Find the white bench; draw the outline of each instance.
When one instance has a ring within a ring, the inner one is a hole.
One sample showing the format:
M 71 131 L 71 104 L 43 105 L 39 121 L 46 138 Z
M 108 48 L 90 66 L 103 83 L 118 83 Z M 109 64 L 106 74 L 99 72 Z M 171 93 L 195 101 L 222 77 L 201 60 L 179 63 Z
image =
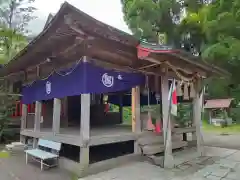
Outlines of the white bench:
M 38 142 L 37 148 L 35 149 L 27 150 L 25 151 L 26 155 L 26 165 L 28 162 L 28 155 L 30 155 L 34 158 L 33 159 L 41 163 L 41 170 L 43 170 L 43 165 L 50 167 L 57 166 L 58 164 L 59 152 L 61 148 L 61 143 L 51 141 L 42 139 L 39 139 Z M 54 163 L 52 164 L 46 163 L 47 160 L 54 160 Z

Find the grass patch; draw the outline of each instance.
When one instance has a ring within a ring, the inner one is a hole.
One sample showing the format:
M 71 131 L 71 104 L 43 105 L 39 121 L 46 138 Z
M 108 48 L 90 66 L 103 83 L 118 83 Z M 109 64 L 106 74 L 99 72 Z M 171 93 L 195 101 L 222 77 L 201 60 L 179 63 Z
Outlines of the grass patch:
M 79 179 L 77 175 L 76 174 L 72 172 L 71 175 L 71 180 L 78 180 Z
M 226 127 L 224 127 L 224 128 L 208 124 L 207 122 L 203 122 L 202 125 L 203 130 L 209 132 L 216 132 L 224 135 L 234 133 L 240 133 L 240 124 L 236 124 Z
M 0 158 L 9 158 L 10 156 L 9 152 L 5 151 L 0 151 Z

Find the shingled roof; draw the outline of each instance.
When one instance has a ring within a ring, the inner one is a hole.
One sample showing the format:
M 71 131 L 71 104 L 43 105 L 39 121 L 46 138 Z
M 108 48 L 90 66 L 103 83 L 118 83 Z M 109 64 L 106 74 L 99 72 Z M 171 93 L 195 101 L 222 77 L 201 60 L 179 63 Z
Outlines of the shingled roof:
M 147 56 L 151 56 L 151 54 L 168 55 L 173 58 L 177 58 L 182 60 L 183 61 L 187 64 L 191 64 L 194 65 L 200 69 L 204 70 L 205 71 L 220 75 L 226 76 L 230 76 L 230 73 L 212 64 L 210 64 L 202 59 L 200 56 L 196 56 L 182 49 L 175 48 L 174 46 L 168 45 L 155 44 L 146 42 L 141 42 L 138 47 L 138 56 L 140 56 L 142 50 L 142 52 Z M 147 52 L 149 53 L 146 54 L 146 51 Z
M 97 45 L 102 51 L 101 53 L 94 50 L 90 51 L 93 53 L 93 58 L 102 59 L 109 59 L 114 64 L 130 66 L 135 69 L 139 68 L 136 64 L 142 65 L 140 60 L 137 57 L 137 47 L 139 47 L 140 41 L 133 36 L 106 24 L 103 23 L 95 19 L 66 2 L 61 7 L 57 14 L 55 15 L 50 14 L 46 23 L 45 27 L 41 33 L 29 43 L 29 45 L 16 55 L 10 62 L 0 69 L 0 76 L 9 76 L 7 75 L 25 71 L 30 67 L 36 66 L 44 61 L 48 58 L 54 56 L 55 64 L 61 59 L 60 55 L 62 51 L 67 50 L 76 43 L 76 39 L 80 36 L 84 37 L 88 34 L 101 42 Z M 183 62 L 183 68 L 186 68 L 185 64 L 196 69 L 200 69 L 207 72 L 212 72 L 216 74 L 225 74 L 230 75 L 226 71 L 204 62 L 190 54 L 181 50 L 176 51 L 172 49 L 172 51 L 166 52 L 152 52 L 158 55 L 160 59 L 168 58 L 178 64 L 178 62 Z M 77 46 L 71 49 L 73 53 L 78 53 L 74 57 L 64 56 L 69 58 L 61 61 L 65 62 L 72 58 L 73 59 L 81 57 L 81 47 Z M 145 43 L 151 51 L 159 47 L 159 45 L 152 45 L 150 46 Z M 93 41 L 88 39 L 89 46 L 93 46 Z M 144 62 L 145 67 L 149 62 Z M 161 58 L 161 54 L 167 55 Z M 83 30 L 83 34 L 81 34 L 81 30 Z
M 51 51 L 50 47 L 53 48 L 53 46 L 59 45 L 59 41 L 56 45 L 56 41 L 52 40 L 50 41 L 51 36 L 60 37 L 66 36 L 70 37 L 77 36 L 77 32 L 75 32 L 69 28 L 65 21 L 67 21 L 68 15 L 71 19 L 73 16 L 73 23 L 79 23 L 83 29 L 87 31 L 90 31 L 98 37 L 100 37 L 111 40 L 126 46 L 135 48 L 139 41 L 131 35 L 126 33 L 111 26 L 101 22 L 97 20 L 68 3 L 64 2 L 61 7 L 56 16 L 50 15 L 43 31 L 29 43 L 27 47 L 26 47 L 21 51 L 7 64 L 0 71 L 0 76 L 5 76 L 9 74 L 19 72 L 17 71 L 22 71 L 28 67 L 39 63 L 46 59 L 41 59 L 40 55 L 47 55 L 47 51 L 49 52 Z M 30 53 L 33 54 L 32 50 L 37 48 L 42 50 L 37 50 L 38 54 L 35 58 L 31 57 L 27 57 Z M 61 43 L 63 45 L 67 42 L 63 39 Z M 42 46 L 43 50 L 39 47 Z M 49 43 L 49 47 L 47 46 Z
M 207 109 L 216 109 L 225 108 L 229 108 L 229 106 L 230 106 L 233 99 L 231 98 L 227 99 L 216 99 L 206 100 L 206 102 L 204 108 Z

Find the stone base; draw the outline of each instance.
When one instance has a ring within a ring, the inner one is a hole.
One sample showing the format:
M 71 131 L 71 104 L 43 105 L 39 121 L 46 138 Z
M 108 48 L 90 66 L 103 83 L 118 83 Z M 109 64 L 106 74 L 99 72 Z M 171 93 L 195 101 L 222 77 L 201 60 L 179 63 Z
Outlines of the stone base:
M 174 160 L 172 155 L 165 155 L 163 165 L 164 168 L 170 169 L 174 168 L 175 164 L 174 165 Z
M 156 156 L 152 155 L 154 156 L 148 156 L 149 159 L 152 164 L 159 166 L 163 168 L 171 169 L 174 168 L 175 164 L 174 161 L 173 156 L 166 156 L 168 157 L 160 156 Z
M 163 168 L 163 163 L 164 159 L 163 156 L 156 156 L 152 155 L 154 156 L 148 156 L 148 160 L 151 161 L 149 162 L 157 166 L 159 166 Z

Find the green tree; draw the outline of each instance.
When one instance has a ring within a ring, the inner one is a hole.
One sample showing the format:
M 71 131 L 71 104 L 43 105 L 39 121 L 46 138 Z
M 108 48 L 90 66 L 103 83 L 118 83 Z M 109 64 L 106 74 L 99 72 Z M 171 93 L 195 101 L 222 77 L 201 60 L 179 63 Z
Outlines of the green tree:
M 1 81 L 2 86 L 0 88 L 0 143 L 6 140 L 8 135 L 9 137 L 12 133 L 7 131 L 9 123 L 9 121 L 11 121 L 12 110 L 14 109 L 13 104 L 19 96 L 17 95 L 19 94 L 10 94 L 7 87 L 4 84 L 6 83 L 2 82 Z
M 124 16 L 125 20 L 130 28 L 136 36 L 151 41 L 159 41 L 159 34 L 165 34 L 167 38 L 167 43 L 172 43 L 177 47 L 182 47 L 186 50 L 191 52 L 208 60 L 211 64 L 215 64 L 228 70 L 233 76 L 228 81 L 217 78 L 212 78 L 207 81 L 209 93 L 212 98 L 226 97 L 230 96 L 240 100 L 240 80 L 238 77 L 238 72 L 240 69 L 240 52 L 238 48 L 240 44 L 240 35 L 239 30 L 240 24 L 240 0 L 233 0 L 229 1 L 219 0 L 183 0 L 179 1 L 159 0 L 152 1 L 146 0 L 122 0 Z
M 240 0 L 235 0 L 231 3 L 220 0 L 216 0 L 212 5 L 208 7 L 210 9 L 205 13 L 206 18 L 206 22 L 204 23 L 204 27 L 207 40 L 207 45 L 205 50 L 203 56 L 208 58 L 214 63 L 220 66 L 224 66 L 224 67 L 229 69 L 232 73 L 236 75 L 240 67 L 239 58 L 240 60 L 240 53 L 238 49 L 240 42 L 240 35 L 239 31 L 240 23 Z
M 25 36 L 9 28 L 3 26 L 1 27 L 0 28 L 0 64 L 5 64 L 9 62 L 19 51 L 27 45 L 27 41 Z
M 132 31 L 135 36 L 139 38 L 146 39 L 149 41 L 158 42 L 159 40 L 159 36 L 164 34 L 167 42 L 172 43 L 175 39 L 175 25 L 179 22 L 182 11 L 181 6 L 182 6 L 180 2 L 176 0 L 121 0 L 123 5 L 124 18 L 129 27 Z
M 192 107 L 191 103 L 179 103 L 178 106 L 178 113 L 176 118 L 175 116 L 175 120 L 177 124 L 178 123 L 180 127 L 185 127 L 189 125 L 190 125 L 192 117 L 191 111 L 192 113 Z
M 35 18 L 32 13 L 36 10 L 31 4 L 35 0 L 4 0 L 0 1 L 0 63 L 3 64 L 8 63 L 21 49 L 27 45 L 27 42 L 26 37 L 29 33 L 26 27 L 27 27 L 28 23 Z
M 203 30 L 205 35 L 206 41 L 205 47 L 202 54 L 203 57 L 208 59 L 209 62 L 217 65 L 223 67 L 233 74 L 231 78 L 228 82 L 222 80 L 212 81 L 209 84 L 209 89 L 212 91 L 216 91 L 211 95 L 215 96 L 220 92 L 225 93 L 225 96 L 230 96 L 236 98 L 239 102 L 240 98 L 240 81 L 238 77 L 239 72 L 240 68 L 240 53 L 238 49 L 240 44 L 240 35 L 239 31 L 240 23 L 240 0 L 225 1 L 221 0 L 217 0 L 207 7 L 209 9 L 205 13 L 205 20 L 203 24 Z M 221 84 L 221 87 L 218 85 Z M 225 91 L 223 92 L 223 88 Z M 231 84 L 231 86 L 228 85 Z
M 160 37 L 165 36 L 165 42 L 172 44 L 178 47 L 182 47 L 183 45 L 190 50 L 190 47 L 195 43 L 191 43 L 191 37 L 196 37 L 197 33 L 193 29 L 199 26 L 194 20 L 194 16 L 190 15 L 191 19 L 191 24 L 187 24 L 188 28 L 187 29 L 181 25 L 182 21 L 189 12 L 193 13 L 197 13 L 204 5 L 210 3 L 209 0 L 121 0 L 123 6 L 124 18 L 129 27 L 132 31 L 135 36 L 150 41 L 158 42 Z M 199 38 L 195 40 L 196 42 Z
M 29 33 L 28 29 L 26 28 L 29 22 L 34 19 L 36 18 L 33 14 L 36 9 L 36 8 L 32 6 L 32 3 L 36 0 L 1 0 L 0 3 L 0 24 L 15 31 L 18 33 L 24 34 Z

